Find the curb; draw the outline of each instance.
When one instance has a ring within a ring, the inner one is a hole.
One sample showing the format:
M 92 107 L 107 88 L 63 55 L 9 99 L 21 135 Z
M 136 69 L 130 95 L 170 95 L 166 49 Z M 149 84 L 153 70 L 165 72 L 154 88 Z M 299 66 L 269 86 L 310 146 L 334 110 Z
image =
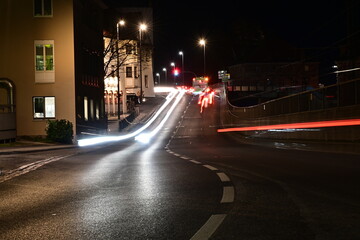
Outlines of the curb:
M 5 149 L 0 149 L 0 155 L 15 154 L 20 154 L 33 152 L 37 152 L 53 150 L 57 150 L 75 148 L 79 146 L 75 145 L 55 145 L 53 146 L 46 146 L 30 147 L 26 147 L 20 148 L 22 147 L 17 148 Z

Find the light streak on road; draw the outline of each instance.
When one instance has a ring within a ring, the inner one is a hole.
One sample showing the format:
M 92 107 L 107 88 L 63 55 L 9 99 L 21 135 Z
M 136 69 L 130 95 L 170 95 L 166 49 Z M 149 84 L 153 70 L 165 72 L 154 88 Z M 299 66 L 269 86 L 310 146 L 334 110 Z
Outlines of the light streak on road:
M 163 126 L 167 120 L 171 115 L 173 111 L 178 104 L 181 99 L 185 93 L 185 91 L 183 90 L 181 90 L 173 104 L 169 110 L 166 115 L 162 120 L 158 126 L 152 131 L 148 133 L 142 133 L 135 137 L 135 140 L 145 143 L 148 143 L 152 137 L 156 135 L 160 130 Z
M 311 122 L 293 123 L 289 124 L 267 125 L 260 126 L 244 127 L 228 128 L 222 129 L 218 129 L 217 132 L 229 132 L 244 131 L 265 130 L 269 130 L 292 129 L 313 128 L 333 127 L 344 126 L 349 126 L 360 125 L 360 119 L 348 119 L 344 120 L 339 120 L 325 121 Z
M 155 93 L 157 93 L 170 92 L 174 90 L 174 87 L 155 87 L 154 90 Z
M 97 144 L 108 142 L 125 140 L 128 139 L 132 138 L 139 134 L 147 128 L 158 118 L 161 113 L 169 104 L 174 98 L 175 96 L 179 94 L 179 90 L 173 89 L 166 98 L 166 99 L 165 103 L 161 106 L 154 116 L 143 126 L 137 130 L 131 133 L 123 135 L 115 136 L 104 136 L 85 139 L 82 139 L 78 141 L 78 145 L 82 147 Z

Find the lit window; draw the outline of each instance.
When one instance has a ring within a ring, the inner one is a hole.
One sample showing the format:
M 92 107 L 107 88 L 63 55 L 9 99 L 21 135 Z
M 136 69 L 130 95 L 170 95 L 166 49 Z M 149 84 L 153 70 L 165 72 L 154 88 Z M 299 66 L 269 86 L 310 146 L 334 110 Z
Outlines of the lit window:
M 52 12 L 52 0 L 34 0 L 34 16 L 37 17 L 48 17 L 53 15 Z
M 36 71 L 53 71 L 54 69 L 54 51 L 53 44 L 35 44 L 36 52 Z
M 51 118 L 55 118 L 55 97 L 33 97 L 33 117 L 36 119 Z
M 55 74 L 54 69 L 55 71 L 54 56 L 54 41 L 52 40 L 36 40 L 34 41 L 35 63 L 35 82 L 38 83 L 51 83 L 55 82 Z
M 84 100 L 83 104 L 84 102 L 84 120 L 87 121 L 88 119 L 88 99 L 85 95 Z

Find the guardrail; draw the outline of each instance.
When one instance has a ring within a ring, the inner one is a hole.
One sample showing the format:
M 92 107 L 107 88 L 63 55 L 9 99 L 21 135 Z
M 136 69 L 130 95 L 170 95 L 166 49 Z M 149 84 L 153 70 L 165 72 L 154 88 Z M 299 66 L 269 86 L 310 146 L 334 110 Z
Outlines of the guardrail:
M 307 91 L 301 93 L 288 96 L 273 100 L 249 107 L 237 107 L 228 102 L 228 109 L 233 115 L 244 118 L 258 118 L 274 116 L 288 114 L 322 110 L 339 107 L 345 107 L 360 104 L 360 79 L 356 79 L 354 80 L 329 86 Z

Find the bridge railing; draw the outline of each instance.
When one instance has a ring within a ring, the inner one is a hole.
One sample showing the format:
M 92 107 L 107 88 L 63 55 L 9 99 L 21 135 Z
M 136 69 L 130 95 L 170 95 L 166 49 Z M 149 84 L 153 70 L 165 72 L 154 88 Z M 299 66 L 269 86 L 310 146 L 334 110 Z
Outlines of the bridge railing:
M 329 86 L 307 91 L 301 93 L 288 96 L 265 102 L 254 106 L 246 107 L 237 107 L 228 103 L 228 109 L 233 115 L 244 118 L 259 118 L 273 116 L 296 113 L 306 112 L 319 110 L 356 105 L 360 104 L 360 79 L 356 79 L 350 81 Z

